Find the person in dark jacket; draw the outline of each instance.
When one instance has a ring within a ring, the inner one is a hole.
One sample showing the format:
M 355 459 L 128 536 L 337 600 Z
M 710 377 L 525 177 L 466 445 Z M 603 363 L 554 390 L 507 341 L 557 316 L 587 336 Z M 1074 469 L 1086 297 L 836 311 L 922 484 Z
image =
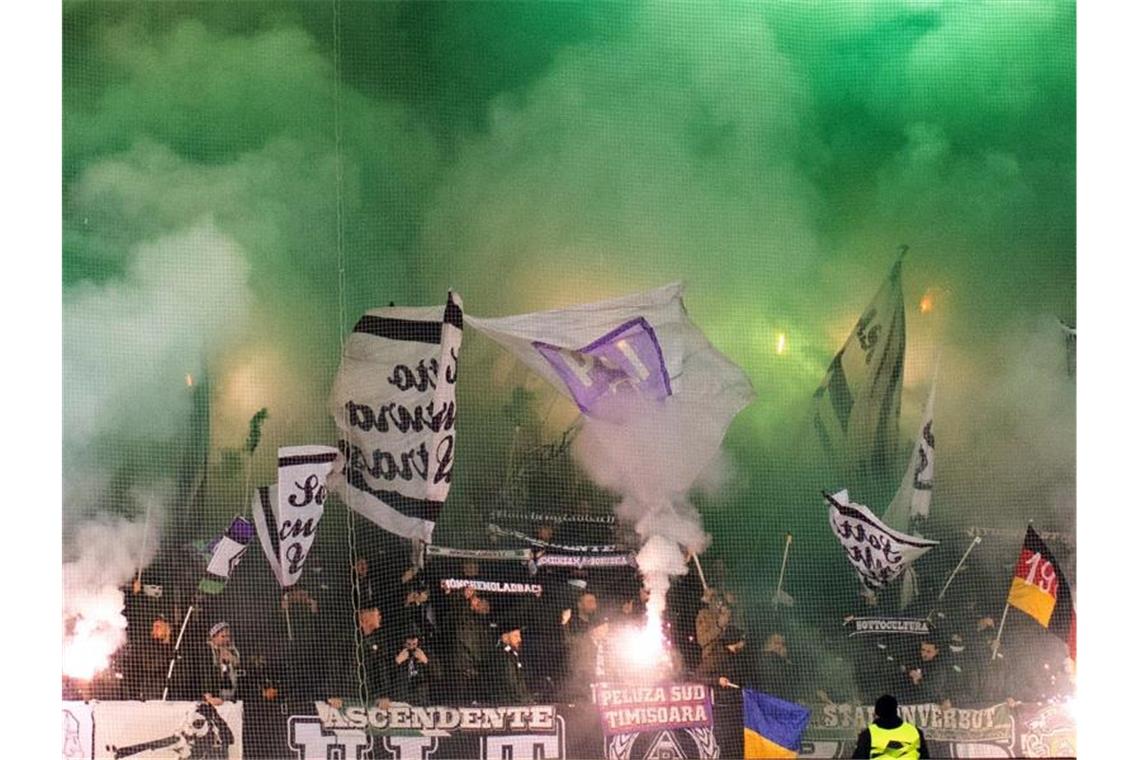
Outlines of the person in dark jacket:
M 800 682 L 798 669 L 789 652 L 786 638 L 782 631 L 777 630 L 769 633 L 762 646 L 757 664 L 757 685 L 763 691 L 789 701 L 795 701 L 799 698 Z
M 205 651 L 200 654 L 197 667 L 197 690 L 202 700 L 215 707 L 227 700 L 234 701 L 238 699 L 240 656 L 233 639 L 229 624 L 223 620 L 210 627 Z
M 148 637 L 144 640 L 128 644 L 124 657 L 123 669 L 125 678 L 124 698 L 142 700 L 160 700 L 167 683 L 166 677 L 170 663 L 174 656 L 172 628 L 165 616 L 160 615 L 153 620 Z M 174 693 L 181 693 L 181 689 L 173 689 Z
M 858 735 L 856 747 L 851 758 L 898 758 L 902 760 L 913 760 L 930 757 L 923 732 L 912 724 L 903 721 L 898 715 L 898 702 L 892 695 L 881 695 L 875 703 L 873 722 Z
M 584 635 L 577 637 L 570 654 L 570 677 L 565 684 L 564 693 L 565 697 L 572 701 L 588 702 L 591 698 L 593 683 L 605 682 L 614 679 L 616 675 L 614 663 L 607 663 L 607 644 L 609 633 L 609 621 L 605 618 L 595 618 Z
M 357 612 L 357 623 L 360 634 L 360 645 L 357 649 L 355 639 L 348 639 L 338 650 L 341 667 L 330 667 L 326 687 L 329 703 L 338 710 L 345 700 L 355 703 L 363 696 L 367 707 L 375 706 L 386 707 L 393 694 L 390 673 L 388 652 L 384 641 L 382 629 L 383 615 L 375 603 L 366 602 Z
M 521 705 L 532 704 L 534 700 L 527 686 L 523 669 L 524 665 L 520 655 L 523 639 L 521 627 L 517 624 L 507 623 L 487 662 L 486 673 L 490 684 L 489 701 L 494 704 L 509 705 Z
M 744 634 L 737 626 L 729 624 L 723 631 L 718 639 L 718 645 L 703 659 L 695 672 L 695 680 L 722 688 L 734 689 L 751 685 L 752 675 L 744 654 L 746 642 Z
M 435 670 L 435 661 L 422 649 L 420 634 L 417 628 L 410 627 L 405 629 L 405 635 L 393 659 L 392 676 L 392 686 L 395 700 L 415 705 L 429 705 L 429 693 Z
M 457 699 L 465 703 L 482 701 L 486 687 L 481 678 L 485 660 L 495 642 L 494 631 L 490 617 L 491 607 L 488 598 L 472 594 L 468 600 L 468 605 L 460 610 L 451 662 Z

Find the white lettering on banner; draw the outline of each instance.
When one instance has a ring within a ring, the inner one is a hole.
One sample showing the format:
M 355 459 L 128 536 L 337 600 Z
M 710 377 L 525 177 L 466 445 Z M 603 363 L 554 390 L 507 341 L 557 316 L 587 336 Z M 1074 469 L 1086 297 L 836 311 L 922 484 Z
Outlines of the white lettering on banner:
M 364 731 L 356 729 L 327 729 L 323 727 L 320 719 L 308 716 L 294 716 L 289 718 L 288 728 L 289 747 L 298 753 L 295 760 L 356 760 L 364 757 L 364 753 L 371 749 L 372 741 L 370 736 Z
M 899 705 L 899 716 L 924 731 L 929 741 L 1012 741 L 1014 730 L 1012 715 L 1004 703 L 981 709 L 962 708 L 944 708 L 936 704 Z M 814 711 L 806 735 L 810 739 L 829 739 L 848 738 L 852 731 L 860 731 L 873 721 L 873 705 L 826 704 Z
M 562 718 L 558 717 L 556 723 L 552 721 L 552 727 L 556 727 L 556 732 L 552 734 L 536 734 L 497 736 L 485 736 L 481 742 L 481 760 L 561 760 L 566 757 L 565 746 L 565 724 Z
M 446 591 L 450 591 L 465 588 L 471 588 L 477 591 L 482 591 L 490 593 L 531 594 L 541 596 L 544 587 L 540 584 L 475 580 L 449 578 L 440 580 L 440 587 Z
M 851 622 L 854 622 L 854 630 L 848 635 L 852 636 L 869 633 L 888 633 L 925 634 L 929 633 L 929 626 L 926 620 L 897 618 L 856 618 Z
M 383 737 L 383 747 L 388 753 L 389 760 L 427 760 L 438 748 L 438 739 L 433 737 L 419 736 L 402 736 L 396 737 Z
M 497 731 L 554 731 L 556 713 L 554 705 L 484 707 L 454 707 L 442 706 L 414 707 L 395 704 L 386 709 L 377 707 L 366 710 L 357 705 L 336 709 L 324 701 L 315 702 L 319 720 L 326 729 L 384 729 L 438 731 L 462 730 Z

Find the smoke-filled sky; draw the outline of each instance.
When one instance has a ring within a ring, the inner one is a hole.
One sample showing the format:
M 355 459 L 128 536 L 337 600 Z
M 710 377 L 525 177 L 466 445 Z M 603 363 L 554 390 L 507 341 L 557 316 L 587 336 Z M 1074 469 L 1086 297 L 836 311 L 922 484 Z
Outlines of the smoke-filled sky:
M 333 441 L 326 403 L 344 332 L 367 307 L 440 304 L 454 287 L 473 315 L 494 316 L 558 307 L 684 280 L 689 314 L 713 344 L 746 371 L 758 396 L 729 429 L 725 445 L 728 484 L 700 502 L 715 553 L 773 586 L 785 530 L 804 537 L 799 574 L 806 585 L 813 552 L 840 555 L 826 527 L 818 463 L 799 455 L 809 397 L 903 244 L 911 246 L 902 271 L 909 331 L 899 467 L 906 458 L 939 351 L 937 479 L 930 536 L 948 538 L 965 525 L 1072 531 L 1075 505 L 1075 392 L 1057 319 L 1075 323 L 1075 11 L 1073 3 L 898 2 L 681 4 L 417 3 L 66 3 L 63 16 L 63 264 L 65 531 L 104 508 L 96 497 L 114 480 L 158 494 L 173 480 L 193 401 L 186 380 L 212 383 L 212 446 L 240 448 L 252 412 L 271 410 L 254 478 L 269 482 L 276 446 Z M 457 477 L 448 510 L 470 508 L 495 487 L 512 435 L 502 413 L 516 384 L 527 384 L 547 440 L 572 420 L 574 410 L 474 333 L 463 344 Z M 940 562 L 953 565 L 965 543 L 958 541 Z M 139 516 L 142 498 L 117 510 Z

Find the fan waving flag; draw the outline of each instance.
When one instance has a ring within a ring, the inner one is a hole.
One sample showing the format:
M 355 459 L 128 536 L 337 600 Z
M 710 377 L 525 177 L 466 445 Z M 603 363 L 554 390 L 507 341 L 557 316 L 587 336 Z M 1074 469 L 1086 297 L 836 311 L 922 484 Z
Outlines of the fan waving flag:
M 814 396 L 814 424 L 825 450 L 841 465 L 845 476 L 862 480 L 889 471 L 898 447 L 898 423 L 905 350 L 905 317 L 901 285 L 901 269 L 904 247 L 895 262 L 888 277 L 860 317 L 844 345 L 835 356 Z
M 795 703 L 785 701 L 764 693 L 745 688 L 743 694 L 744 758 L 794 758 L 798 756 L 802 737 L 811 716 L 810 709 Z
M 1050 632 L 1065 641 L 1072 659 L 1076 660 L 1076 619 L 1070 588 L 1054 556 L 1032 527 L 1028 526 L 1007 599 L 1008 603 L 1029 615 Z
M 462 302 L 458 295 L 450 292 L 446 306 L 375 309 L 362 316 L 345 344 L 341 364 L 332 391 L 330 405 L 339 433 L 338 445 L 346 460 L 344 478 L 329 478 L 332 485 L 342 492 L 347 506 L 394 534 L 428 543 L 450 488 L 454 460 L 456 411 L 455 387 L 463 324 Z

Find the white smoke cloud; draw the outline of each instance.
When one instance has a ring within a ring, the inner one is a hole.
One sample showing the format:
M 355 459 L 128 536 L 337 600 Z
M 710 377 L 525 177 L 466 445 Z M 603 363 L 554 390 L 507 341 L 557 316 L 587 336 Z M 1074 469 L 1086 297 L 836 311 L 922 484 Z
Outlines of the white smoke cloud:
M 125 641 L 122 586 L 153 559 L 170 494 L 173 464 L 161 448 L 184 434 L 193 405 L 186 376 L 196 377 L 210 354 L 223 349 L 230 331 L 239 329 L 247 314 L 246 268 L 242 250 L 209 220 L 134 248 L 126 277 L 101 284 L 84 282 L 64 293 L 64 532 L 65 536 L 64 595 L 64 667 L 67 674 L 86 679 L 106 666 L 109 656 Z M 109 480 L 127 468 L 131 478 L 127 495 L 110 494 L 116 516 L 103 513 Z
M 120 588 L 155 557 L 160 533 L 162 495 L 156 491 L 143 494 L 132 494 L 132 500 L 144 511 L 149 507 L 152 514 L 150 521 L 100 515 L 77 524 L 65 548 L 65 562 L 63 566 L 64 604 L 63 672 L 72 677 L 88 679 L 107 666 L 108 658 L 126 641 L 127 619 L 121 614 L 124 604 L 124 595 Z
M 700 554 L 711 540 L 702 528 L 701 516 L 688 497 L 695 488 L 710 489 L 724 475 L 720 445 L 729 422 L 752 395 L 746 381 L 738 385 L 739 371 L 711 348 L 697 330 L 684 330 L 684 368 L 674 385 L 674 393 L 659 401 L 631 393 L 619 393 L 604 398 L 585 419 L 571 451 L 593 482 L 622 496 L 614 514 L 633 525 L 643 544 L 637 558 L 640 573 L 651 595 L 648 606 L 652 621 L 660 619 L 671 577 L 687 574 L 685 549 Z

